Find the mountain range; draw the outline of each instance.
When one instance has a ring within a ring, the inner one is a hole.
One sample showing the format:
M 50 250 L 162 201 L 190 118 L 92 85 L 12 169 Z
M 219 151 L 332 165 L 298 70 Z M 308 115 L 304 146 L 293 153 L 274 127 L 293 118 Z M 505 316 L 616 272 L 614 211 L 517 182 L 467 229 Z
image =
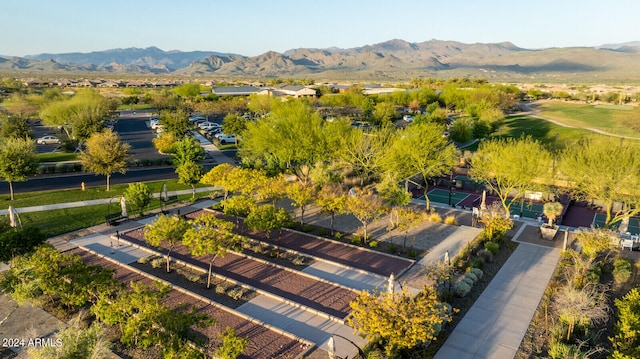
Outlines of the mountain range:
M 85 72 L 121 74 L 167 74 L 181 76 L 234 78 L 307 77 L 318 79 L 364 79 L 397 80 L 419 77 L 480 77 L 496 80 L 587 80 L 599 82 L 609 80 L 640 80 L 640 42 L 604 45 L 596 47 L 575 47 L 536 49 L 523 49 L 509 42 L 467 44 L 454 41 L 431 40 L 419 43 L 396 39 L 385 42 L 347 49 L 333 48 L 325 49 L 301 48 L 289 50 L 282 53 L 270 51 L 258 56 L 247 56 L 209 51 L 164 51 L 156 47 L 116 49 L 86 53 L 43 54 L 20 57 L 0 56 L 0 71 L 36 73 L 41 72 Z

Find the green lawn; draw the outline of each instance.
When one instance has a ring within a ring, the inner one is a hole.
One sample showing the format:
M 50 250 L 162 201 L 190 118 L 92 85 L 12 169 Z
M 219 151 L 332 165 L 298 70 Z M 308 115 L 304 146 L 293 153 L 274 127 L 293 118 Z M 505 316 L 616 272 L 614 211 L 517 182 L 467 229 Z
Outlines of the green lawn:
M 41 153 L 37 154 L 37 159 L 41 162 L 52 162 L 71 161 L 78 160 L 78 153 L 53 152 L 47 153 Z
M 614 134 L 640 137 L 640 132 L 625 126 L 623 123 L 625 118 L 631 116 L 634 111 L 632 107 L 628 106 L 597 105 L 579 104 L 573 104 L 562 102 L 546 102 L 538 105 L 537 109 L 541 110 L 539 116 L 551 119 L 571 126 L 583 128 L 592 128 L 597 129 Z
M 597 135 L 590 131 L 585 129 L 573 128 L 564 127 L 542 119 L 526 116 L 513 116 L 505 119 L 502 131 L 502 136 L 508 136 L 518 138 L 524 136 L 530 136 L 544 144 L 548 149 L 553 150 L 556 145 L 556 133 L 557 135 L 557 143 L 558 149 L 563 149 L 566 145 L 586 136 Z M 497 131 L 492 137 L 500 137 L 500 131 Z

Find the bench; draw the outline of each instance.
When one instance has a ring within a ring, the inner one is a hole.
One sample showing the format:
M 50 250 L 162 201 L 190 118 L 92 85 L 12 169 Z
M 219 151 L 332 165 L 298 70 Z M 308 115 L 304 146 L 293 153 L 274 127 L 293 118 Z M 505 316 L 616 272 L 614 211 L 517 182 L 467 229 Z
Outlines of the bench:
M 109 214 L 105 216 L 106 223 L 111 226 L 114 226 L 118 224 L 118 221 L 128 218 L 119 213 L 115 213 L 113 214 Z

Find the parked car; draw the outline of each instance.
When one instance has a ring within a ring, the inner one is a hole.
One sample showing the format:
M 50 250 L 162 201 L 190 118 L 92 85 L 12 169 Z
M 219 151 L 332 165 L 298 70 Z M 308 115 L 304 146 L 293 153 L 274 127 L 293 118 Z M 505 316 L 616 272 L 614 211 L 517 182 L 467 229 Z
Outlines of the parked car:
M 222 129 L 220 128 L 212 128 L 206 132 L 206 136 L 210 137 L 214 136 L 214 135 L 222 132 Z
M 189 121 L 193 123 L 197 124 L 201 123 L 206 122 L 206 118 L 205 117 L 197 116 L 192 116 L 188 118 Z
M 403 118 L 404 121 L 409 122 L 411 122 L 415 119 L 410 115 L 404 115 Z
M 60 144 L 61 140 L 56 137 L 51 135 L 46 135 L 42 137 L 41 137 L 36 140 L 36 143 L 41 145 L 56 144 Z
M 198 124 L 198 127 L 203 130 L 210 130 L 214 128 L 221 128 L 222 126 L 216 123 L 210 122 L 205 122 Z
M 159 119 L 153 119 L 153 117 L 150 121 L 150 128 L 152 129 L 156 129 L 156 128 L 159 124 Z
M 240 137 L 235 135 L 236 134 L 232 134 L 230 135 L 225 135 L 218 137 L 220 144 L 235 143 L 240 140 Z

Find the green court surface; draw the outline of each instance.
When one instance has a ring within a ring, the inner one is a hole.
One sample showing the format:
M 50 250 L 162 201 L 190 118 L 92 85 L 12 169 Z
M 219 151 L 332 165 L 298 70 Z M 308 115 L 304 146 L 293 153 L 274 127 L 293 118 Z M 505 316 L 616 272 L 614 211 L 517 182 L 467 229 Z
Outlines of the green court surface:
M 640 220 L 637 218 L 630 218 L 628 228 L 626 232 L 633 234 L 640 234 Z M 606 219 L 606 214 L 602 213 L 596 213 L 592 223 L 595 228 L 599 228 L 603 227 Z M 612 225 L 612 229 L 616 230 L 619 228 L 620 222 L 618 222 Z
M 442 189 L 434 189 L 427 193 L 427 194 L 431 202 L 435 202 L 445 204 L 449 204 L 449 191 Z M 453 191 L 451 194 L 451 203 L 456 204 L 465 199 L 469 195 L 468 193 L 458 192 Z M 418 199 L 424 199 L 424 196 L 423 196 Z
M 534 218 L 542 214 L 543 212 L 543 204 L 539 203 L 529 202 L 525 201 L 523 205 L 519 200 L 510 205 L 510 213 L 513 215 L 518 213 L 521 217 Z M 509 203 L 512 201 L 508 201 Z

